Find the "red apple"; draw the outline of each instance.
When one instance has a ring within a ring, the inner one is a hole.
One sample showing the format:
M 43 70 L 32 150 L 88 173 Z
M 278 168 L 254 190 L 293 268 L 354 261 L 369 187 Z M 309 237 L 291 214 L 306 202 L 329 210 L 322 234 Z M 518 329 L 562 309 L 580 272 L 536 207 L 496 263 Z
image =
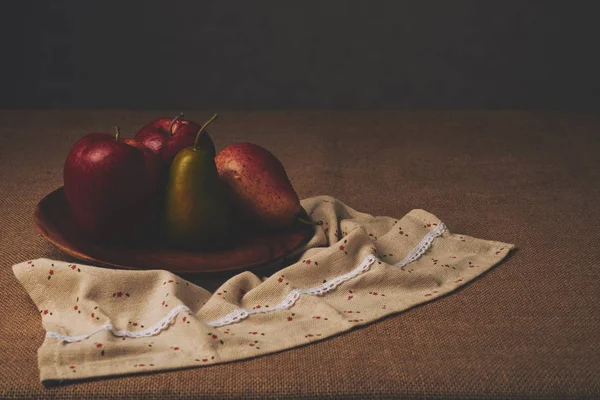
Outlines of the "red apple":
M 160 180 L 160 159 L 145 146 L 133 139 L 121 139 L 117 128 L 116 135 L 101 133 L 88 134 L 73 145 L 64 163 L 64 189 L 67 201 L 75 223 L 82 234 L 96 241 L 117 241 L 130 238 L 148 231 L 149 226 L 155 222 Z
M 161 158 L 163 165 L 163 170 L 168 170 L 172 161 L 177 153 L 187 147 L 193 146 L 196 136 L 201 128 L 197 123 L 184 119 L 182 113 L 174 118 L 161 118 L 153 121 L 147 124 L 135 135 L 135 139 L 146 146 Z M 208 149 L 214 158 L 215 155 L 215 148 L 212 140 L 205 130 L 199 140 L 199 145 Z

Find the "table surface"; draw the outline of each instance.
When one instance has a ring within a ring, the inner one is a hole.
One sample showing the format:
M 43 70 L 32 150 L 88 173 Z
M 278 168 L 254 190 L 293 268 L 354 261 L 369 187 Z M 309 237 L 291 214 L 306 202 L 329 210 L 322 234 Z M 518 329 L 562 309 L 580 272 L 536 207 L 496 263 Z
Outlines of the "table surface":
M 45 388 L 39 381 L 36 352 L 45 337 L 37 309 L 11 273 L 12 264 L 39 257 L 70 260 L 38 236 L 31 217 L 36 203 L 46 194 L 62 185 L 62 165 L 71 145 L 87 132 L 112 132 L 112 125 L 120 125 L 123 136 L 131 136 L 146 122 L 157 117 L 175 115 L 181 110 L 145 111 L 60 111 L 0 110 L 0 271 L 0 398 L 76 398 L 299 397 L 509 397 L 528 398 L 600 397 L 600 306 L 599 273 L 600 115 L 592 113 L 522 112 L 222 112 L 220 120 L 209 130 L 218 150 L 231 142 L 250 141 L 270 149 L 281 159 L 300 197 L 331 194 L 354 208 L 375 215 L 402 216 L 417 207 L 436 214 L 453 232 L 517 244 L 518 249 L 484 276 L 445 297 L 328 340 L 268 356 L 211 367 L 89 381 Z M 185 115 L 195 121 L 205 120 L 211 112 L 191 111 Z M 206 289 L 214 289 L 221 280 L 198 280 Z

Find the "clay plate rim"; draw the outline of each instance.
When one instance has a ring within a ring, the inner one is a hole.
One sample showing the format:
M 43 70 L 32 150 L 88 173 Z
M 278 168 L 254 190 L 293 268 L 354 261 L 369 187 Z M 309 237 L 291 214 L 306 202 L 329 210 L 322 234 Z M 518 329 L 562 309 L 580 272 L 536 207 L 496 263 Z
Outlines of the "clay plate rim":
M 210 252 L 186 252 L 166 247 L 156 250 L 148 256 L 139 255 L 139 250 L 144 250 L 144 247 L 132 248 L 118 248 L 108 245 L 91 243 L 80 236 L 78 241 L 69 240 L 69 234 L 74 235 L 72 222 L 69 215 L 63 188 L 59 187 L 39 201 L 34 210 L 34 220 L 37 231 L 47 241 L 62 252 L 91 265 L 122 269 L 136 269 L 140 270 L 161 269 L 177 273 L 200 275 L 213 275 L 225 272 L 243 271 L 267 266 L 299 250 L 315 233 L 314 227 L 298 223 L 287 230 L 255 237 L 240 246 L 225 250 Z M 192 267 L 172 263 L 179 258 L 186 259 L 186 264 L 193 260 L 200 263 Z M 121 258 L 134 258 L 140 262 L 119 262 L 119 254 L 126 256 Z M 66 222 L 56 224 L 55 220 L 57 215 Z M 65 232 L 69 227 L 71 227 L 71 232 Z M 85 251 L 85 247 L 94 249 Z M 103 256 L 102 251 L 109 254 Z M 166 265 L 159 265 L 162 261 Z

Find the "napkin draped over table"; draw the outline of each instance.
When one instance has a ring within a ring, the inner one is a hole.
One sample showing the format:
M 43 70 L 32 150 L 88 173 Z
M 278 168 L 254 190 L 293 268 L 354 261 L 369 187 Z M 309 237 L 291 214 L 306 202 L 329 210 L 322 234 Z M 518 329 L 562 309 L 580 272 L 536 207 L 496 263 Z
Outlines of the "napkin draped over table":
M 309 242 L 302 248 L 297 261 L 263 280 L 250 272 L 243 272 L 233 277 L 212 293 L 167 271 L 159 270 L 136 271 L 116 270 L 46 259 L 31 260 L 13 266 L 13 271 L 38 308 L 47 337 L 37 352 L 41 381 L 66 380 L 203 366 L 249 358 L 308 344 L 347 331 L 444 295 L 467 283 L 503 259 L 514 245 L 452 233 L 436 216 L 422 210 L 412 210 L 402 218 L 376 217 L 356 211 L 332 197 L 320 196 L 303 200 L 302 205 L 314 220 L 324 221 Z

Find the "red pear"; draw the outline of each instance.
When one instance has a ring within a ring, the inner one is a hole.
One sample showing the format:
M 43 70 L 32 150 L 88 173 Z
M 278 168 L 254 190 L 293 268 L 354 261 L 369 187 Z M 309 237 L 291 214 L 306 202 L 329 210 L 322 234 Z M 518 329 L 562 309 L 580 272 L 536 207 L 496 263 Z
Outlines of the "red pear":
M 133 238 L 137 235 L 142 235 L 155 222 L 159 187 L 160 161 L 147 147 L 132 139 L 121 139 L 117 128 L 117 134 L 95 133 L 86 135 L 72 146 L 64 165 L 64 191 L 74 222 L 82 234 L 95 241 L 116 241 Z
M 221 179 L 227 189 L 239 219 L 272 230 L 282 229 L 294 223 L 303 211 L 299 198 L 293 187 L 281 162 L 269 151 L 257 145 L 249 143 L 237 143 L 226 147 L 215 158 L 216 165 Z

